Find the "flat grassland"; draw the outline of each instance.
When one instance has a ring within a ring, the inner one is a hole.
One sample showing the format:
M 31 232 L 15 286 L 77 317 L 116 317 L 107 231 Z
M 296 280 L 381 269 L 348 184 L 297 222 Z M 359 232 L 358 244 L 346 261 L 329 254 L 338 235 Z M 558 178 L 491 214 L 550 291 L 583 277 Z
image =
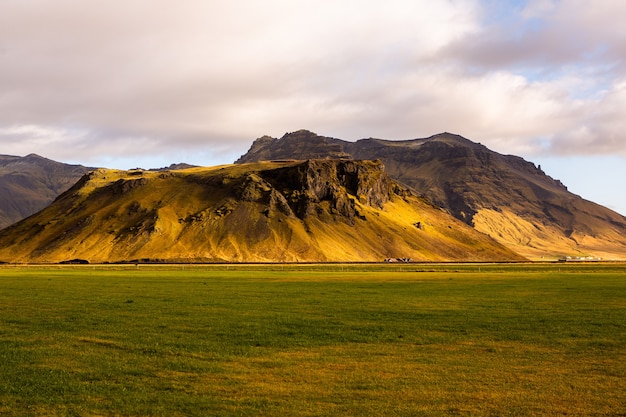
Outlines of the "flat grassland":
M 531 264 L 527 265 L 329 265 L 149 266 L 1 267 L 0 272 L 0 415 L 5 416 L 348 416 L 560 416 L 626 416 L 626 265 Z

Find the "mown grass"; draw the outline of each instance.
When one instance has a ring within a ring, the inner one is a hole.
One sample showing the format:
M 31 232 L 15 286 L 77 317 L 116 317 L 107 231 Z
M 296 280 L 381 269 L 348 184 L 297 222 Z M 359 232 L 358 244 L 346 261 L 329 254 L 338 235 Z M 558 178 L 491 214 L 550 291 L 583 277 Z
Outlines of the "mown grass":
M 7 267 L 0 270 L 0 416 L 114 415 L 187 416 L 287 416 L 373 416 L 431 416 L 626 415 L 626 269 L 621 265 L 480 265 L 184 266 L 140 267 Z

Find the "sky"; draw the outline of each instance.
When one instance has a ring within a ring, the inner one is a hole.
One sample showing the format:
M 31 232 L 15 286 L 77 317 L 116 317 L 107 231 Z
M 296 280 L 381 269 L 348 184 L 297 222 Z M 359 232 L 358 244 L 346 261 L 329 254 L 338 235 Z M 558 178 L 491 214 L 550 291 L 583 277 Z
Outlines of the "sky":
M 266 135 L 281 137 L 284 133 L 301 129 L 350 141 L 371 137 L 394 140 L 421 138 L 444 132 L 454 132 L 503 154 L 514 154 L 541 165 L 546 174 L 562 181 L 574 193 L 626 215 L 626 195 L 620 191 L 626 172 L 626 37 L 626 0 L 253 0 L 180 0 L 2 0 L 0 7 L 0 154 L 22 156 L 33 153 L 62 162 L 112 168 L 157 168 L 180 162 L 207 166 L 231 163 L 247 151 L 254 139 Z

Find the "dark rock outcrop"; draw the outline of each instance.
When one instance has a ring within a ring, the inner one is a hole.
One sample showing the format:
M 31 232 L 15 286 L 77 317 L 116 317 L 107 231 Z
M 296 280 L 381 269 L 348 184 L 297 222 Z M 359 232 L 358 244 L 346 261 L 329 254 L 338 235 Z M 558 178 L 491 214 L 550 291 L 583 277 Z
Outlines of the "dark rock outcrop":
M 319 159 L 353 159 L 351 155 L 344 150 L 345 142 L 337 139 L 316 135 L 315 133 L 305 130 L 300 130 L 295 132 L 287 133 L 280 139 L 273 138 L 269 136 L 264 136 L 255 140 L 247 154 L 238 159 L 235 163 L 253 162 L 263 160 L 296 160 Z
M 381 161 L 352 161 L 308 160 L 301 163 L 248 175 L 240 187 L 238 197 L 243 201 L 261 201 L 269 204 L 268 216 L 275 210 L 304 219 L 319 209 L 319 203 L 328 201 L 330 214 L 335 214 L 351 222 L 359 215 L 355 206 L 355 197 L 360 202 L 380 209 L 389 199 L 395 189 L 390 178 L 386 175 Z

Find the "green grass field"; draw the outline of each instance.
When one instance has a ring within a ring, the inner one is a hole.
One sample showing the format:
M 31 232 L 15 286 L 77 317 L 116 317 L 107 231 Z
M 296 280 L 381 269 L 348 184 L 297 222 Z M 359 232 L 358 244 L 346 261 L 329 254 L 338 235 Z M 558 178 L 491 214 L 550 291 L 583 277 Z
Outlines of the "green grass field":
M 0 273 L 0 416 L 452 416 L 626 416 L 626 265 L 553 265 L 496 265 L 160 266 L 2 267 Z

